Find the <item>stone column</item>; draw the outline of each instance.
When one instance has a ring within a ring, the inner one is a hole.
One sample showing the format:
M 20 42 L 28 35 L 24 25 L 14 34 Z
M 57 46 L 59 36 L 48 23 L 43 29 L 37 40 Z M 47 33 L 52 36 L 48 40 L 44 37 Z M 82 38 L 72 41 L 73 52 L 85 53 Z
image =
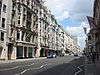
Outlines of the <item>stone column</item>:
M 39 47 L 38 46 L 36 53 L 36 57 L 40 57 L 40 52 L 41 48 Z
M 35 50 L 33 46 L 32 53 L 32 57 L 36 57 L 34 55 L 34 50 Z
M 24 57 L 24 45 L 23 47 L 23 59 Z
M 5 52 L 5 60 L 8 60 L 8 45 L 6 45 Z
M 37 57 L 41 56 L 40 55 L 40 49 L 41 51 L 40 42 L 40 15 L 38 11 L 38 23 L 37 21 L 38 25 L 38 38 L 37 36 L 38 46 L 36 56 Z M 39 12 L 39 7 L 38 10 Z
M 27 55 L 26 55 L 28 58 L 28 46 L 27 49 Z

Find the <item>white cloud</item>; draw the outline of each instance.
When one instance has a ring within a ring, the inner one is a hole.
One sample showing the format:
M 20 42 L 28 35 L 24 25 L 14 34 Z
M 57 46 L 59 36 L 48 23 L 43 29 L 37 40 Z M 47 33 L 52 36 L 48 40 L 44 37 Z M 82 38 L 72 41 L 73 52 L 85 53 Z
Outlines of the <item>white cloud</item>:
M 78 44 L 81 48 L 82 49 L 83 49 L 85 45 L 85 41 L 86 35 L 84 32 L 83 26 L 84 27 L 86 27 L 88 31 L 87 30 L 87 34 L 89 30 L 89 25 L 87 23 L 83 22 L 82 21 L 81 25 L 76 27 L 75 25 L 75 27 L 67 26 L 67 28 L 66 29 L 69 34 L 73 35 L 78 36 Z
M 67 32 L 73 35 L 74 34 L 75 35 L 79 35 L 83 33 L 82 27 L 73 27 L 67 26 L 67 29 L 65 30 L 69 31 Z
M 77 37 L 78 39 L 78 44 L 82 50 L 83 48 L 84 50 L 85 45 L 85 41 L 86 37 L 84 36 L 85 37 L 81 36 L 83 37 L 79 36 Z
M 58 20 L 59 21 L 63 21 L 63 20 L 68 18 L 71 17 L 69 18 L 73 21 L 72 22 L 76 23 L 80 23 L 80 26 L 78 27 L 74 26 L 74 27 L 67 26 L 66 30 L 72 35 L 74 35 L 78 36 L 78 42 L 81 47 L 82 49 L 84 45 L 83 44 L 85 43 L 84 40 L 86 36 L 84 33 L 83 27 L 87 27 L 87 33 L 89 30 L 89 26 L 87 22 L 86 16 L 92 16 L 93 12 L 92 13 L 93 9 L 93 4 L 94 0 L 51 0 L 53 1 L 49 0 L 46 0 L 46 4 Z
M 70 16 L 68 12 L 69 11 L 65 11 L 59 16 L 57 16 L 57 20 L 58 18 L 61 22 L 62 21 L 66 18 L 69 18 Z
M 90 25 L 86 24 L 88 23 L 82 22 L 80 26 L 73 26 L 75 27 L 67 26 L 66 31 L 67 29 L 68 33 L 70 33 L 72 35 L 78 35 L 79 36 L 84 35 L 84 31 L 83 27 L 90 28 L 88 26 Z
M 50 1 L 52 0 L 46 0 L 46 5 L 48 6 L 51 11 L 52 9 L 52 13 L 56 16 L 60 16 L 64 14 L 64 12 L 66 12 L 67 11 L 74 23 L 75 22 L 81 22 L 86 21 L 86 17 L 87 15 L 91 15 L 93 10 L 92 6 L 93 8 L 93 0 L 56 0 Z M 67 16 L 62 19 L 64 19 L 69 18 Z M 60 20 L 60 18 L 57 19 Z

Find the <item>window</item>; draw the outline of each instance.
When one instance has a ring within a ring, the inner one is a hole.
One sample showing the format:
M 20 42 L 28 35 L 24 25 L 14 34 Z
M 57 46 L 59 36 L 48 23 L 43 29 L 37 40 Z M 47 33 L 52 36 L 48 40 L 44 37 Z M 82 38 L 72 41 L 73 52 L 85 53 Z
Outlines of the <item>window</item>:
M 31 34 L 26 33 L 26 42 L 30 42 L 31 40 Z
M 28 47 L 28 56 L 31 57 L 32 57 L 33 48 L 32 47 Z
M 25 33 L 23 30 L 22 33 L 22 37 L 21 39 L 23 42 Z
M 2 2 L 0 0 L 0 11 L 2 7 Z
M 27 5 L 31 4 L 29 3 L 31 2 L 27 1 Z
M 18 20 L 18 24 L 20 24 L 20 20 Z
M 6 7 L 8 6 L 4 5 L 3 6 L 3 12 L 6 12 Z
M 20 19 L 20 16 L 17 18 Z
M 88 40 L 91 40 L 91 36 L 88 36 Z
M 13 28 L 11 28 L 11 34 L 10 34 L 12 37 L 13 33 Z
M 4 41 L 4 34 L 5 33 L 1 32 L 1 41 Z
M 5 18 L 2 18 L 2 26 L 4 29 L 5 25 Z
M 26 10 L 26 9 L 24 7 L 23 12 L 24 14 Z
M 33 38 L 32 42 L 34 43 L 35 37 L 33 34 Z
M 17 31 L 17 40 L 21 39 L 20 38 L 20 33 L 21 32 Z

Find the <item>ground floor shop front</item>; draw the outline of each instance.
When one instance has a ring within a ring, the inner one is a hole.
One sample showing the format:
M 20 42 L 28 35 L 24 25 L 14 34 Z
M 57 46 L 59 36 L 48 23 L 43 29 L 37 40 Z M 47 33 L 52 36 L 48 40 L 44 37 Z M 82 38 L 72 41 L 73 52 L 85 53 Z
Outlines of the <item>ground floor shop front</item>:
M 17 59 L 31 58 L 40 57 L 45 57 L 51 54 L 56 53 L 57 55 L 61 52 L 59 51 L 55 50 L 57 51 L 53 50 L 49 49 L 50 48 L 40 47 L 38 50 L 38 47 L 34 45 L 20 44 L 22 45 L 15 45 L 11 43 L 10 42 L 7 46 L 3 47 L 1 47 L 0 52 L 0 59 L 8 60 Z M 2 50 L 1 51 L 1 49 L 2 49 Z
M 9 44 L 8 47 L 8 53 L 7 51 L 8 56 L 8 60 L 15 59 L 27 58 L 31 58 L 36 56 L 36 53 L 37 47 L 32 45 L 26 45 L 24 44 L 20 45 L 16 45 L 16 46 L 12 44 Z

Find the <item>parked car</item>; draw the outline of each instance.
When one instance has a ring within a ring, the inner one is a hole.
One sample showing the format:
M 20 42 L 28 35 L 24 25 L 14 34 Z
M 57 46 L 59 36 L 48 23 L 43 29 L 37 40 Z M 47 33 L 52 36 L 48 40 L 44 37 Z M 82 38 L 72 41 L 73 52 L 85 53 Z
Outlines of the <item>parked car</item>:
M 56 58 L 56 54 L 53 54 L 53 58 Z
M 74 53 L 74 56 L 78 56 L 77 52 L 75 55 Z
M 63 57 L 64 55 L 64 53 L 59 54 L 60 57 Z
M 48 58 L 56 58 L 56 54 L 51 54 L 46 57 Z

